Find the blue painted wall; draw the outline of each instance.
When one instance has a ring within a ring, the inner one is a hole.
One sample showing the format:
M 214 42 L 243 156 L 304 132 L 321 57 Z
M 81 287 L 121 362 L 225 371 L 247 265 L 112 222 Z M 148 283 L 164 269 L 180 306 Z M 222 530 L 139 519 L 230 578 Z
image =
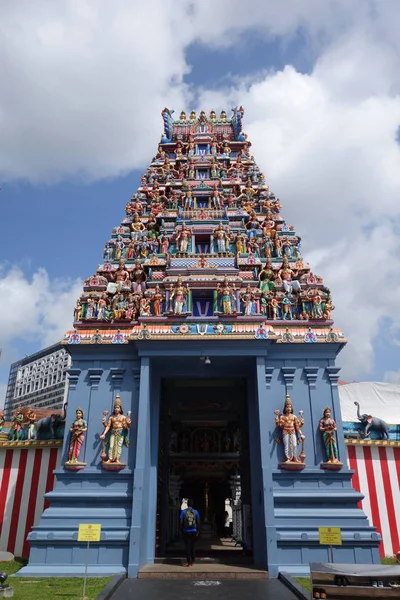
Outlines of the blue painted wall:
M 84 570 L 85 546 L 76 541 L 79 523 L 102 523 L 102 541 L 90 548 L 89 575 L 125 572 L 135 578 L 141 565 L 154 561 L 157 495 L 158 438 L 160 383 L 163 377 L 245 377 L 247 381 L 249 420 L 254 563 L 268 569 L 271 577 L 277 576 L 279 569 L 304 573 L 310 560 L 327 560 L 329 551 L 318 544 L 318 526 L 341 526 L 343 534 L 343 545 L 333 550 L 336 562 L 379 562 L 379 537 L 357 505 L 360 495 L 351 488 L 351 473 L 345 464 L 341 472 L 324 472 L 319 465 L 326 458 L 318 426 L 325 406 L 331 406 L 338 426 L 339 455 L 344 462 L 346 457 L 337 389 L 338 369 L 334 363 L 340 344 L 279 344 L 269 341 L 221 341 L 190 340 L 137 342 L 126 345 L 69 345 L 73 360 L 70 376 L 67 423 L 72 422 L 77 407 L 83 408 L 88 424 L 88 431 L 80 458 L 88 464 L 82 472 L 69 472 L 59 468 L 55 490 L 47 495 L 50 505 L 30 535 L 31 551 L 29 565 L 22 570 L 22 575 L 81 575 Z M 122 459 L 128 466 L 119 473 L 105 472 L 100 467 L 102 410 L 111 410 L 116 393 L 121 396 L 124 412 L 132 410 L 131 446 L 123 449 Z M 304 431 L 307 468 L 299 474 L 277 468 L 283 458 L 282 444 L 276 444 L 275 408 L 282 410 L 287 392 L 291 394 L 295 414 L 302 408 L 305 420 Z M 211 364 L 205 372 L 201 356 L 210 356 Z M 69 439 L 67 427 L 63 450 L 66 461 Z

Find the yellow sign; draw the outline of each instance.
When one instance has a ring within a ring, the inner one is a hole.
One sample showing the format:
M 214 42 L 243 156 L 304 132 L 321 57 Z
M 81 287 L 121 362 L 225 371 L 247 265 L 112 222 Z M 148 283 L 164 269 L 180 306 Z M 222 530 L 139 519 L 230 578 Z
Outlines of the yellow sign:
M 78 537 L 78 542 L 96 542 L 100 541 L 101 529 L 101 524 L 79 524 Z
M 337 527 L 319 527 L 319 540 L 320 544 L 333 546 L 342 545 L 341 529 Z

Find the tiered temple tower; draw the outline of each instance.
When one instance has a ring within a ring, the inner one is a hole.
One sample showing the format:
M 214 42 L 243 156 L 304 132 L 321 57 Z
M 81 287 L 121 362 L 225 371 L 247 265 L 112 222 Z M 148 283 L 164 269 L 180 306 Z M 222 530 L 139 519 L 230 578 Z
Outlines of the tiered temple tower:
M 113 230 L 96 273 L 87 279 L 75 309 L 74 327 L 63 339 L 74 360 L 69 375 L 68 418 L 72 422 L 77 408 L 82 407 L 88 426 L 76 466 L 68 458 L 70 439 L 68 430 L 64 442 L 64 467 L 57 471 L 57 488 L 47 496 L 51 504 L 30 536 L 31 558 L 25 574 L 62 574 L 83 572 L 84 551 L 75 540 L 79 522 L 102 523 L 102 541 L 92 549 L 90 573 L 125 572 L 135 577 L 140 567 L 166 551 L 171 536 L 169 515 L 182 494 L 185 482 L 200 483 L 204 472 L 214 470 L 225 480 L 242 482 L 231 494 L 237 498 L 239 488 L 246 508 L 247 540 L 256 564 L 268 568 L 272 577 L 281 569 L 302 572 L 310 560 L 327 560 L 327 550 L 318 545 L 318 526 L 342 526 L 343 545 L 334 550 L 337 562 L 377 562 L 379 538 L 357 505 L 361 497 L 351 487 L 351 471 L 343 464 L 345 453 L 337 389 L 338 371 L 334 358 L 346 342 L 340 330 L 333 328 L 331 292 L 302 259 L 300 237 L 281 215 L 282 206 L 252 156 L 250 142 L 242 131 L 242 106 L 228 118 L 225 112 L 173 117 L 173 111 L 163 109 L 164 133 L 156 154 L 126 208 L 126 215 Z M 109 417 L 102 420 L 103 409 L 112 414 L 116 396 L 130 422 L 130 445 L 108 456 L 101 435 Z M 319 426 L 326 405 L 330 405 L 337 429 L 329 446 Z M 190 410 L 192 422 L 198 423 L 192 447 L 183 442 Z M 213 444 L 214 426 L 224 424 L 224 444 Z M 290 401 L 299 418 L 284 420 L 290 413 Z M 242 445 L 234 441 L 234 428 L 241 431 Z M 197 400 L 189 403 L 194 380 Z M 179 389 L 186 389 L 181 401 L 175 402 Z M 225 410 L 223 419 L 216 414 Z

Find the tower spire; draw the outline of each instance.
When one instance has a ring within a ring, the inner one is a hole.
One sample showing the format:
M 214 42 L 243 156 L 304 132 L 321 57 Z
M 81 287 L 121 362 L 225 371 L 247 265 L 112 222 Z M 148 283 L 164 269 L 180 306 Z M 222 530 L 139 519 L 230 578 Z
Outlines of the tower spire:
M 142 177 L 138 188 L 126 206 L 126 214 L 105 245 L 102 262 L 94 275 L 85 281 L 83 293 L 75 306 L 74 330 L 66 333 L 65 343 L 90 342 L 96 333 L 96 342 L 126 343 L 141 336 L 160 338 L 185 333 L 187 338 L 205 335 L 256 337 L 267 335 L 272 340 L 287 342 L 339 341 L 344 336 L 332 327 L 331 313 L 334 308 L 329 290 L 324 284 L 322 278 L 313 274 L 301 255 L 301 239 L 293 227 L 285 222 L 280 201 L 271 190 L 251 152 L 251 144 L 242 130 L 244 111 L 242 106 L 232 109 L 230 119 L 223 109 L 218 117 L 216 111 L 181 111 L 175 120 L 173 110 L 166 108 L 162 111 L 164 130 L 157 152 Z

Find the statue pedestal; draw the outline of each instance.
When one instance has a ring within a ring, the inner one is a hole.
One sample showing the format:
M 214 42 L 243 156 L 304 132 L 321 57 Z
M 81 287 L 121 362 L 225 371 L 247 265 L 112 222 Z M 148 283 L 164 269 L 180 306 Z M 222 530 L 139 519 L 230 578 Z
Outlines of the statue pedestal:
M 323 462 L 319 465 L 325 470 L 338 471 L 342 469 L 343 465 L 343 463 L 339 462 L 332 463 L 330 462 Z
M 0 598 L 10 598 L 14 596 L 14 590 L 11 586 L 10 588 L 7 584 L 7 587 L 0 586 Z
M 87 464 L 88 463 L 78 462 L 66 462 L 64 465 L 65 469 L 71 471 L 79 471 L 85 468 Z
M 211 539 L 213 536 L 213 529 L 211 524 L 207 523 L 203 523 L 201 527 L 201 531 L 200 534 L 202 539 Z
M 112 463 L 102 462 L 101 465 L 102 469 L 106 470 L 107 471 L 112 471 L 117 472 L 123 470 L 126 466 L 126 464 L 122 463 Z
M 284 470 L 295 471 L 301 471 L 306 467 L 306 463 L 296 462 L 282 462 L 279 464 L 279 468 Z

